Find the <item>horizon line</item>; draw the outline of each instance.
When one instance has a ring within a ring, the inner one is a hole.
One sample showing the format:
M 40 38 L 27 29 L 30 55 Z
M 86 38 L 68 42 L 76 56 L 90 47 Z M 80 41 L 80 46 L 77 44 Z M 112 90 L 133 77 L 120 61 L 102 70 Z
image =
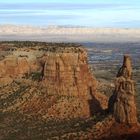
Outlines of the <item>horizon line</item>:
M 96 28 L 96 29 L 100 28 L 101 30 L 101 28 L 108 29 L 140 29 L 140 27 L 118 27 L 116 26 L 117 27 L 113 26 L 106 26 L 102 27 L 96 26 L 90 26 L 86 25 L 88 26 L 84 25 L 86 26 L 82 25 L 54 25 L 53 24 L 51 25 L 52 24 L 48 25 L 43 24 L 45 25 L 40 25 L 26 24 L 13 24 L 15 23 L 11 24 L 5 23 L 0 23 L 0 26 L 17 26 L 21 27 L 19 26 L 23 27 L 27 27 L 42 28 L 57 27 L 62 27 L 73 28 L 77 28 L 75 27 L 80 28 Z

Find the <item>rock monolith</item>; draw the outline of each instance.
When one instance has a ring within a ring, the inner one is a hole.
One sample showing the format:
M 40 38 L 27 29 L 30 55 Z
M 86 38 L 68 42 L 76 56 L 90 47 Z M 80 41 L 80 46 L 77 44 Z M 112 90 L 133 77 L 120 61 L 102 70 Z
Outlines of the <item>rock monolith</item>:
M 124 58 L 123 64 L 118 73 L 117 76 L 115 84 L 115 90 L 109 101 L 109 108 L 110 112 L 112 112 L 114 116 L 116 121 L 120 123 L 133 124 L 137 123 L 137 115 L 136 110 L 135 95 L 134 81 L 132 79 L 132 74 L 131 57 L 129 55 L 125 55 Z

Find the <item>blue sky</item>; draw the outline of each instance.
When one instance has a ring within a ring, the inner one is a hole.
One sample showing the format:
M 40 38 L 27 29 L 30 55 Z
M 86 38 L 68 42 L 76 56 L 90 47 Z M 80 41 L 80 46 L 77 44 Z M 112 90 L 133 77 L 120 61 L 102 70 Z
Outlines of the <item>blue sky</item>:
M 39 26 L 48 25 L 71 25 L 82 26 L 103 27 L 113 27 L 134 28 L 139 28 L 140 26 L 140 0 L 0 0 L 0 24 L 10 24 L 35 25 Z

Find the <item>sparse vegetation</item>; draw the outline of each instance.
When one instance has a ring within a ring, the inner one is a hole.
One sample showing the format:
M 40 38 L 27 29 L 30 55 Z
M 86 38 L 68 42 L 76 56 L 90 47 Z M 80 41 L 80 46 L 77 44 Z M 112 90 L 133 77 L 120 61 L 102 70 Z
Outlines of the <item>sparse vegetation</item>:
M 0 140 L 15 140 L 19 139 L 32 140 L 59 139 L 70 140 L 83 139 L 88 140 L 90 136 L 94 134 L 98 136 L 102 131 L 102 126 L 106 125 L 104 121 L 108 116 L 108 112 L 104 111 L 99 113 L 90 114 L 89 103 L 89 99 L 83 97 L 79 99 L 80 93 L 77 97 L 73 93 L 70 88 L 70 95 L 59 95 L 60 92 L 58 88 L 55 88 L 53 84 L 45 87 L 42 83 L 43 74 L 39 70 L 25 73 L 21 78 L 16 77 L 12 83 L 0 87 Z M 84 51 L 80 44 L 68 43 L 45 43 L 47 42 L 15 41 L 6 42 L 0 42 L 0 51 L 5 51 L 4 55 L 0 52 L 0 60 L 2 60 L 8 55 L 9 55 L 15 51 L 21 50 L 23 51 L 36 50 L 45 54 L 46 50 L 48 52 L 71 53 L 71 52 L 75 53 Z M 94 72 L 95 76 L 99 82 L 98 92 L 101 92 L 109 97 L 114 90 L 114 85 L 111 84 L 116 74 L 118 67 L 111 62 L 107 65 L 108 60 L 99 59 L 99 61 L 91 67 L 95 70 Z M 136 66 L 133 77 L 137 80 L 139 86 L 139 66 Z M 38 63 L 44 65 L 45 61 L 43 56 L 36 57 L 43 63 Z M 137 94 L 137 98 L 138 108 L 140 103 L 139 94 Z M 90 59 L 96 52 L 89 54 Z M 138 110 L 138 117 L 140 121 L 140 110 Z M 57 83 L 62 89 L 63 92 L 63 85 Z M 90 115 L 85 114 L 83 115 L 87 110 Z M 20 58 L 26 56 L 24 55 L 19 55 Z M 96 123 L 99 128 L 96 130 Z M 100 69 L 100 64 L 104 64 Z M 139 88 L 138 86 L 137 91 L 140 92 Z M 53 90 L 49 90 L 52 88 L 53 86 Z M 99 55 L 99 52 L 96 54 Z M 22 74 L 22 70 L 20 74 Z M 71 87 L 74 85 L 70 85 Z M 107 132 L 103 132 L 104 134 Z M 92 62 L 92 60 L 89 61 Z
M 32 80 L 36 81 L 40 81 L 42 78 L 42 73 L 40 72 L 32 72 L 29 77 L 31 77 Z

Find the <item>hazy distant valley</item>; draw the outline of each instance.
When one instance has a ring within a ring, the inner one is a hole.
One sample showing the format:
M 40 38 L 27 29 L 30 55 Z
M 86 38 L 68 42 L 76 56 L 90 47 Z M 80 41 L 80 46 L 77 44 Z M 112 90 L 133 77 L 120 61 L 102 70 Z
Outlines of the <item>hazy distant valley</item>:
M 50 26 L 42 27 L 32 26 L 12 25 L 0 25 L 0 40 L 8 40 L 6 41 L 13 40 L 22 40 L 27 41 L 25 40 L 39 41 L 43 41 L 52 42 L 50 41 L 57 42 L 136 42 L 140 40 L 140 29 L 134 28 L 136 29 L 122 28 L 94 28 L 88 27 L 64 26 Z

